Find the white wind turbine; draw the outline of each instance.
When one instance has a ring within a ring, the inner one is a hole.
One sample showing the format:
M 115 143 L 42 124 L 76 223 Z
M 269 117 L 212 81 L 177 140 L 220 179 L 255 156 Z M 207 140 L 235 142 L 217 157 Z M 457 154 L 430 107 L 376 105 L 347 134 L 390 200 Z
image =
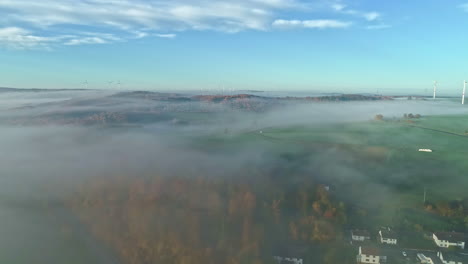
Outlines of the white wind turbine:
M 89 84 L 87 80 L 86 80 L 82 83 L 80 84 L 84 85 L 85 89 L 88 89 L 88 84 Z
M 464 79 L 463 88 L 462 99 L 462 103 L 463 105 L 465 101 L 465 97 L 466 89 L 467 81 L 465 80 Z

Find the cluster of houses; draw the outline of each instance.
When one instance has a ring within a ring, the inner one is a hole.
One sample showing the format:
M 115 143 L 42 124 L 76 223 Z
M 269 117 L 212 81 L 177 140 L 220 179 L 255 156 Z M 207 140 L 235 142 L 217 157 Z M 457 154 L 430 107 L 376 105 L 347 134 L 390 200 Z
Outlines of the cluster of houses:
M 278 246 L 274 248 L 274 252 L 276 253 L 273 257 L 273 258 L 277 264 L 305 264 L 305 261 L 303 257 L 307 251 L 308 249 L 307 247 L 302 244 L 296 244 L 288 244 L 287 246 L 281 245 L 283 246 Z
M 301 258 L 290 257 L 286 257 L 274 256 L 274 260 L 279 264 L 303 264 L 303 259 Z
M 351 238 L 354 243 L 358 245 L 358 254 L 356 258 L 358 264 L 390 264 L 394 262 L 393 260 L 397 254 L 399 258 L 403 257 L 409 261 L 410 259 L 408 252 L 413 252 L 412 258 L 413 262 L 405 262 L 410 263 L 416 262 L 423 264 L 468 264 L 468 252 L 463 256 L 460 251 L 465 249 L 465 235 L 461 233 L 449 232 L 434 232 L 431 237 L 434 243 L 435 250 L 422 250 L 408 249 L 407 253 L 398 247 L 399 241 L 396 232 L 389 228 L 381 228 L 374 237 L 368 230 L 351 230 Z M 306 264 L 305 258 L 301 258 L 307 250 L 306 246 L 290 245 L 287 247 L 280 247 L 275 249 L 276 254 L 273 258 L 277 264 Z M 383 246 L 373 246 L 376 241 Z
M 457 247 L 464 249 L 465 247 L 465 239 L 464 234 L 451 232 L 435 232 L 437 233 L 433 233 L 433 239 L 437 246 L 442 248 Z
M 378 239 L 380 243 L 385 244 L 393 245 L 397 245 L 397 237 L 395 233 L 389 228 L 383 228 L 379 230 L 378 235 Z M 371 240 L 371 237 L 369 232 L 365 230 L 355 230 L 351 231 L 351 236 L 353 241 L 362 241 L 360 242 Z
M 435 264 L 439 263 L 444 264 L 468 264 L 467 258 L 462 258 L 460 254 L 456 254 L 454 250 L 445 250 L 449 248 L 465 250 L 465 235 L 460 233 L 450 232 L 436 232 L 432 234 L 432 238 L 436 246 L 439 248 L 433 256 L 428 256 L 431 254 L 425 253 L 419 253 L 415 255 L 420 264 Z M 374 264 L 387 263 L 388 256 L 385 255 L 381 249 L 371 246 L 366 246 L 364 242 L 359 248 L 357 258 L 357 263 L 370 264 Z M 398 239 L 395 233 L 389 228 L 382 228 L 378 233 L 378 240 L 381 244 L 392 245 L 398 245 Z M 363 242 L 372 240 L 369 232 L 365 230 L 353 230 L 351 233 L 352 240 L 356 242 Z M 402 255 L 407 258 L 407 253 L 403 251 Z

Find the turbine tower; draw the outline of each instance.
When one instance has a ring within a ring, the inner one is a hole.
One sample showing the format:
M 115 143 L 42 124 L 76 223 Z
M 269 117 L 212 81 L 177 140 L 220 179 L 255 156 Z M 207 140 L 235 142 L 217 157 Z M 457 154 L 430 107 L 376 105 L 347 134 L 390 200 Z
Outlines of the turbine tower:
M 433 95 L 433 99 L 436 99 L 436 94 L 437 86 L 438 82 L 436 81 L 434 81 L 434 86 Z
M 84 85 L 85 89 L 88 89 L 88 84 L 89 84 L 87 80 L 86 80 L 80 84 Z
M 462 104 L 464 104 L 465 100 L 466 86 L 467 82 L 465 79 L 464 84 L 462 96 Z
M 118 84 L 119 90 L 121 90 L 121 86 L 122 84 L 120 80 L 119 80 L 117 84 Z

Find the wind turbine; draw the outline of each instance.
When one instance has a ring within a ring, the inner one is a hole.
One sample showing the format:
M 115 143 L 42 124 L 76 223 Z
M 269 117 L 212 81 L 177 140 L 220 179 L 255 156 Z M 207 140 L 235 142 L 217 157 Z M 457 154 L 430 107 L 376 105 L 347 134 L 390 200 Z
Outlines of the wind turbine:
M 111 88 L 111 85 L 115 82 L 111 81 L 108 81 L 108 88 Z
M 433 95 L 433 99 L 436 99 L 436 93 L 438 81 L 434 81 L 434 88 Z
M 117 84 L 118 84 L 119 88 L 119 91 L 121 89 L 121 85 L 122 85 L 121 81 L 119 80 Z
M 464 84 L 462 96 L 462 104 L 464 104 L 465 100 L 466 86 L 467 82 L 468 81 L 464 80 Z
M 89 84 L 87 80 L 86 80 L 82 83 L 81 84 L 85 86 L 85 89 L 88 89 L 88 84 Z

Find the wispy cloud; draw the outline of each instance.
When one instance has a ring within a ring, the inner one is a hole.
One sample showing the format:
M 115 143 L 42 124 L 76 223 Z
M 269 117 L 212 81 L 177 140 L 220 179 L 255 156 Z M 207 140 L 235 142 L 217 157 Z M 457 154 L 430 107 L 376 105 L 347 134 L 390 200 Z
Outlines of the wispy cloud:
M 176 30 L 191 29 L 200 30 L 207 29 L 225 31 L 236 31 L 246 29 L 261 29 L 267 26 L 268 20 L 276 10 L 292 8 L 298 3 L 294 0 L 224 0 L 216 1 L 194 0 L 98 0 L 44 0 L 40 1 L 32 0 L 1 0 L 0 8 L 7 10 L 0 21 L 7 22 L 16 21 L 42 27 L 67 24 L 82 25 L 94 25 L 114 27 L 124 30 L 128 30 L 142 27 L 155 30 Z
M 66 35 L 64 34 L 58 34 L 51 36 L 39 36 L 39 34 L 34 34 L 29 30 L 18 27 L 6 27 L 4 28 L 0 28 L 0 45 L 12 49 L 17 49 L 21 50 L 26 49 L 49 49 L 54 46 L 59 45 L 71 45 L 69 46 L 88 44 L 103 44 L 112 42 L 121 41 L 122 39 L 111 34 L 105 33 L 83 32 L 75 32 L 75 34 Z
M 376 12 L 370 12 L 366 13 L 363 13 L 362 15 L 365 19 L 369 21 L 373 21 L 377 19 L 381 16 L 380 13 Z
M 323 20 L 325 19 L 319 20 L 287 20 L 279 19 L 274 21 L 272 24 L 274 27 L 281 28 L 315 28 L 319 29 L 332 28 L 345 28 L 349 27 L 352 23 L 351 22 L 347 22 L 336 20 Z
M 17 27 L 6 27 L 4 28 L 0 28 L 0 45 L 13 49 L 28 49 L 47 48 L 51 43 L 55 43 L 60 41 L 65 38 L 62 36 L 48 37 L 38 36 L 33 34 L 29 31 L 25 29 Z
M 97 37 L 85 37 L 83 38 L 77 38 L 71 39 L 65 42 L 64 45 L 75 45 L 92 44 L 104 44 L 109 42 L 107 40 Z
M 156 34 L 155 36 L 159 37 L 160 38 L 166 38 L 171 39 L 176 38 L 177 35 L 175 34 Z
M 5 27 L 5 35 L 0 37 L 0 45 L 21 48 L 53 47 L 55 45 L 69 45 L 102 44 L 126 41 L 150 37 L 173 39 L 181 32 L 190 30 L 195 31 L 204 31 L 208 30 L 232 33 L 248 30 L 268 31 L 277 27 L 298 28 L 347 28 L 353 23 L 334 19 L 293 20 L 284 20 L 280 19 L 285 14 L 291 15 L 295 13 L 311 15 L 311 2 L 304 0 L 218 0 L 214 1 L 202 0 L 40 0 L 0 0 L 0 24 Z M 341 13 L 363 18 L 369 21 L 379 20 L 380 12 L 363 12 L 351 9 L 342 4 L 334 4 L 332 10 L 328 9 L 329 15 Z M 89 31 L 95 31 L 94 35 L 76 31 L 84 28 Z M 11 32 L 12 28 L 22 29 L 21 32 Z
M 68 34 L 66 30 L 67 26 L 92 28 L 101 31 L 120 31 L 119 37 L 125 40 L 153 36 L 165 38 L 174 38 L 175 34 L 166 32 L 177 32 L 189 30 L 210 30 L 228 32 L 237 32 L 245 30 L 268 30 L 277 12 L 301 7 L 300 0 L 220 0 L 216 1 L 196 0 L 40 0 L 0 0 L 0 24 L 10 27 L 18 25 L 28 29 L 28 32 L 46 32 L 50 35 Z M 117 40 L 96 36 L 78 36 L 77 38 L 65 40 L 62 44 L 70 45 L 110 43 Z M 49 41 L 33 34 L 17 35 L 15 41 L 11 36 L 3 41 L 14 40 L 18 45 L 29 46 L 45 45 Z
M 464 4 L 459 5 L 459 8 L 463 9 L 465 12 L 468 12 L 468 3 L 464 3 Z
M 375 11 L 369 12 L 362 11 L 353 9 L 349 9 L 346 5 L 340 3 L 336 3 L 331 5 L 332 9 L 339 13 L 346 14 L 363 18 L 368 21 L 374 21 L 380 18 L 381 14 L 380 13 Z
M 346 7 L 346 5 L 337 3 L 334 4 L 333 3 L 331 7 L 335 10 L 337 11 L 341 11 L 345 9 Z

